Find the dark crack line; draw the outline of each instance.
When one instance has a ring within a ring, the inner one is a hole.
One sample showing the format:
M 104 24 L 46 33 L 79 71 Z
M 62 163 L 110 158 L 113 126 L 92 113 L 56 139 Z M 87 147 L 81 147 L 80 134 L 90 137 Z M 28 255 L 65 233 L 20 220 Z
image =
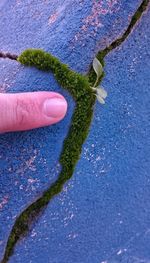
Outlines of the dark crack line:
M 0 52 L 0 58 L 7 59 L 5 58 L 12 60 L 17 60 L 18 56 L 14 54 L 12 54 L 8 52 L 6 53 Z
M 121 37 L 118 38 L 114 41 L 108 46 L 103 50 L 99 52 L 98 53 L 97 57 L 101 59 L 102 59 L 110 52 L 114 49 L 121 45 L 127 38 L 138 21 L 141 17 L 142 15 L 146 10 L 150 2 L 150 0 L 143 0 L 143 1 L 139 7 L 138 8 L 134 15 L 133 15 L 129 25 L 126 30 Z
M 43 193 L 42 197 L 39 198 L 21 213 L 19 217 L 17 218 L 15 223 L 9 236 L 3 260 L 2 259 L 1 263 L 7 263 L 9 259 L 13 252 L 17 242 L 23 235 L 25 235 L 31 225 L 32 222 L 36 220 L 39 215 L 54 196 L 61 192 L 63 186 L 68 179 L 64 182 L 63 180 L 61 183 L 61 178 L 59 177 L 56 181 L 47 191 Z M 127 38 L 137 22 L 141 17 L 144 12 L 147 8 L 150 1 L 150 0 L 144 0 L 135 13 L 132 18 L 130 23 L 128 27 L 121 37 L 112 42 L 109 46 L 102 50 L 97 53 L 97 58 L 103 63 L 104 63 L 104 59 L 107 54 L 114 49 L 122 44 L 126 39 Z M 0 57 L 3 58 L 7 58 L 13 60 L 17 60 L 18 56 L 17 55 L 13 55 L 9 53 L 4 53 L 0 52 Z M 93 75 L 93 71 L 94 70 L 90 69 L 88 75 L 90 80 L 90 77 L 92 81 Z M 59 183 L 59 192 L 57 189 Z

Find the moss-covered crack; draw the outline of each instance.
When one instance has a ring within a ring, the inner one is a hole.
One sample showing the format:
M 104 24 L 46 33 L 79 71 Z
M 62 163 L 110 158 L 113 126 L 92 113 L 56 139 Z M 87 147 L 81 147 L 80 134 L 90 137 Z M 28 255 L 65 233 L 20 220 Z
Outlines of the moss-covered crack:
M 6 263 L 11 255 L 17 242 L 27 231 L 31 223 L 41 211 L 49 202 L 54 196 L 61 192 L 63 186 L 72 176 L 76 163 L 79 159 L 83 143 L 87 137 L 92 117 L 94 104 L 96 97 L 89 85 L 94 85 L 96 76 L 92 68 L 90 70 L 87 76 L 83 76 L 69 69 L 67 65 L 62 64 L 58 59 L 47 53 L 41 50 L 30 49 L 25 51 L 19 56 L 8 53 L 0 53 L 0 57 L 14 59 L 27 66 L 34 66 L 41 70 L 48 71 L 52 71 L 60 85 L 68 90 L 75 100 L 76 104 L 75 110 L 73 114 L 72 121 L 68 134 L 64 142 L 62 152 L 60 156 L 60 162 L 62 166 L 62 169 L 58 178 L 55 183 L 51 185 L 49 189 L 43 193 L 44 194 L 20 214 L 16 221 L 9 236 L 5 252 L 4 257 L 1 263 Z M 149 0 L 144 0 L 133 16 L 127 29 L 120 38 L 117 39 L 104 49 L 97 53 L 97 57 L 104 66 L 104 57 L 111 51 L 123 43 L 130 33 L 134 26 L 140 18 L 147 7 L 149 3 Z M 99 83 L 102 79 L 103 75 L 99 81 Z

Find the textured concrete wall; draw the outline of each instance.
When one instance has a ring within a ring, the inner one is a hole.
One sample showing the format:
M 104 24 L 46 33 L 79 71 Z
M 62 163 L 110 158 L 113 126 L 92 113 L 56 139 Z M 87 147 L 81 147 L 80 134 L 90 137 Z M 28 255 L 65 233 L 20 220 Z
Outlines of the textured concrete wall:
M 149 110 L 148 106 L 150 77 L 149 72 L 150 63 L 149 42 L 150 31 L 149 26 L 150 13 L 148 11 L 137 24 L 127 40 L 117 49 L 112 51 L 105 59 L 105 69 L 106 75 L 102 83 L 109 94 L 106 105 L 102 108 L 97 102 L 89 136 L 83 147 L 81 158 L 76 168 L 74 176 L 65 186 L 61 194 L 54 198 L 36 224 L 32 226 L 31 232 L 17 245 L 14 255 L 10 258 L 10 262 L 45 262 L 66 263 L 133 262 L 150 262 L 149 244 L 150 240 L 149 233 L 150 226 L 149 221 L 149 195 L 149 163 L 148 159 L 149 151 L 149 126 L 148 122 Z M 87 72 L 95 54 L 115 39 L 125 31 L 141 1 L 66 1 L 54 1 L 50 3 L 46 1 L 1 1 L 1 22 L 0 43 L 1 51 L 19 54 L 25 49 L 29 47 L 41 48 L 57 56 L 75 70 L 82 73 Z M 74 103 L 70 95 L 59 87 L 52 74 L 41 72 L 35 69 L 26 68 L 8 59 L 0 59 L 1 74 L 0 92 L 15 92 L 41 90 L 54 90 L 60 92 L 66 97 L 69 104 L 69 110 L 65 119 L 59 124 L 50 127 L 28 132 L 0 135 L 0 254 L 2 258 L 9 235 L 17 216 L 48 188 L 57 179 L 60 169 L 58 161 L 64 139 L 67 135 L 74 107 Z

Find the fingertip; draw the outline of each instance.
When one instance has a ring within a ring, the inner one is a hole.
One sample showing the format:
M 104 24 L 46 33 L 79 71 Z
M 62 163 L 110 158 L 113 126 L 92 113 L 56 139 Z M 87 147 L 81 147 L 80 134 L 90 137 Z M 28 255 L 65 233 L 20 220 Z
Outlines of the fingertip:
M 66 114 L 67 110 L 67 104 L 66 100 L 62 97 L 50 97 L 52 98 L 48 98 L 44 101 L 43 106 L 43 112 L 46 117 L 49 117 L 54 118 L 60 120 L 58 119 L 63 119 Z
M 65 98 L 61 94 L 54 92 L 32 92 L 30 93 L 24 93 L 0 95 L 0 107 L 1 111 L 0 120 L 0 132 L 17 131 L 29 130 L 32 129 L 51 125 L 56 123 L 60 121 L 65 117 L 67 110 L 67 102 Z

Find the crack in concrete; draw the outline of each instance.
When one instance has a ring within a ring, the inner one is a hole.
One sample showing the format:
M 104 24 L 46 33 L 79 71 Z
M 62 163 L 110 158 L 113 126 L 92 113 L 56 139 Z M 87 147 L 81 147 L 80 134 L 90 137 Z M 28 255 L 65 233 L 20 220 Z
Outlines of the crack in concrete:
M 54 196 L 55 195 L 61 192 L 63 186 L 65 182 L 61 183 L 60 176 L 56 181 L 47 191 L 43 193 L 43 195 L 23 211 L 20 215 L 16 220 L 9 236 L 4 256 L 1 262 L 2 263 L 6 263 L 9 259 L 13 252 L 18 240 L 24 235 L 25 235 L 32 223 L 46 207 L 46 206 Z M 140 19 L 142 15 L 146 10 L 150 2 L 150 0 L 143 0 L 141 4 L 133 16 L 128 27 L 121 37 L 112 42 L 110 45 L 103 50 L 99 51 L 97 55 L 97 57 L 104 65 L 104 59 L 107 54 L 114 49 L 122 44 L 129 35 L 139 19 Z M 17 60 L 18 56 L 7 53 L 0 52 L 0 58 L 7 58 L 13 60 Z M 92 82 L 93 77 L 94 75 L 92 67 L 89 71 L 88 75 Z M 59 192 L 54 191 L 57 187 L 59 183 L 60 188 Z
M 102 51 L 100 53 L 103 53 L 103 57 L 99 54 L 98 55 L 99 58 L 104 58 L 108 53 L 122 44 L 126 39 L 129 35 L 136 24 L 141 17 L 142 15 L 146 10 L 150 2 L 150 0 L 143 0 L 143 1 L 135 13 L 132 17 L 131 21 L 127 29 L 123 34 L 123 35 L 114 41 Z
M 5 58 L 13 60 L 17 60 L 18 56 L 14 54 L 8 53 L 10 52 L 4 53 L 5 52 L 0 52 L 0 58 L 7 59 Z

